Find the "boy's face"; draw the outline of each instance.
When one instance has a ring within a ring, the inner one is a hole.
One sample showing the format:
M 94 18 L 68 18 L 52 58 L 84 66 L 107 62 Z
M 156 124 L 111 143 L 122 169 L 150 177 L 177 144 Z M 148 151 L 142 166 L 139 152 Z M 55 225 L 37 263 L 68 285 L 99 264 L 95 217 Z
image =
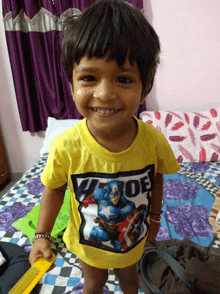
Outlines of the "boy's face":
M 83 117 L 87 118 L 88 122 L 88 126 L 92 134 L 96 131 L 107 132 L 128 125 L 138 106 L 143 103 L 145 98 L 142 94 L 142 83 L 136 62 L 132 67 L 127 57 L 125 64 L 120 68 L 115 60 L 107 61 L 107 57 L 97 59 L 96 57 L 89 59 L 85 55 L 80 61 L 79 65 L 75 64 L 73 72 L 73 88 L 71 87 L 74 101 L 78 110 Z

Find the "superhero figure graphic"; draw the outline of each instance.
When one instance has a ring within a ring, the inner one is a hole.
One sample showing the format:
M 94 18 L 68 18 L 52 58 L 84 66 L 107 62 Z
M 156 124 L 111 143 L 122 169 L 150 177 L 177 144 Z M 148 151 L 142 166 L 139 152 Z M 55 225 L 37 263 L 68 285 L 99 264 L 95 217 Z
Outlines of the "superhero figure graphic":
M 123 196 L 122 185 L 123 183 L 117 180 L 111 180 L 102 188 L 98 188 L 81 202 L 86 209 L 91 204 L 98 204 L 98 216 L 93 220 L 95 224 L 90 232 L 89 241 L 94 242 L 101 245 L 104 242 L 110 241 L 115 250 L 124 251 L 133 246 L 144 232 L 143 222 L 145 222 L 146 216 L 146 204 L 141 204 L 137 209 L 135 203 L 127 199 Z

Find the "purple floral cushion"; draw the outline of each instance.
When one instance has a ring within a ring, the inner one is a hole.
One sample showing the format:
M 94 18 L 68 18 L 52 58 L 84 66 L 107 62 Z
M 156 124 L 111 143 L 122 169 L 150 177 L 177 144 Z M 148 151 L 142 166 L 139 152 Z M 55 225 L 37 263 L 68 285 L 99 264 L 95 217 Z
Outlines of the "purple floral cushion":
M 26 185 L 26 189 L 28 189 L 28 193 L 32 195 L 38 195 L 42 193 L 43 193 L 43 192 L 45 188 L 45 187 L 41 181 L 40 177 L 38 178 L 34 178 L 30 179 L 30 180 Z
M 18 204 L 16 203 L 8 207 L 3 211 L 1 212 L 0 217 L 0 228 L 4 228 L 5 232 L 17 232 L 18 230 L 14 227 L 11 225 L 16 221 L 24 217 L 32 210 L 35 205 L 33 204 L 28 205 L 26 206 L 22 204 Z

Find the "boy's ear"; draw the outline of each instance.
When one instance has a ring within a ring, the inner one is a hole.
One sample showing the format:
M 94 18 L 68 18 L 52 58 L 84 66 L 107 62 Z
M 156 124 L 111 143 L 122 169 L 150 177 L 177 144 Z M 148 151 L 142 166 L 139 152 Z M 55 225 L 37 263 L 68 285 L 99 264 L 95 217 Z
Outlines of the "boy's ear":
M 141 106 L 143 104 L 147 96 L 151 89 L 151 82 L 149 86 L 148 84 L 145 89 L 142 90 L 142 92 L 140 102 Z
M 70 83 L 69 82 L 70 86 L 72 95 L 73 97 L 73 85 Z
M 146 85 L 145 90 L 144 88 L 141 95 L 140 104 L 143 104 L 147 96 L 150 92 L 153 86 L 154 78 L 150 80 L 152 81 Z
M 140 103 L 138 104 L 142 105 L 144 102 L 146 98 L 146 95 L 143 95 L 143 92 L 141 96 Z
M 141 106 L 143 104 L 147 96 L 148 92 L 149 91 L 145 89 L 145 90 L 142 91 L 140 102 Z

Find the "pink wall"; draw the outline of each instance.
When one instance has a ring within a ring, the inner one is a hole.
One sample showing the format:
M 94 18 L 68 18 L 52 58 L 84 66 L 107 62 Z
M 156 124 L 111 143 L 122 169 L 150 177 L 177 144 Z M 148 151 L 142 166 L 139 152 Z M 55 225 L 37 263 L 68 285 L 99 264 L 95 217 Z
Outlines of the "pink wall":
M 220 64 L 220 19 L 219 15 L 220 7 L 220 0 L 214 0 L 210 1 L 204 0 L 195 0 L 191 1 L 177 0 L 144 0 L 144 6 L 145 14 L 156 30 L 160 38 L 162 47 L 161 64 L 158 70 L 156 77 L 155 85 L 147 100 L 148 109 L 162 110 L 199 111 L 208 109 L 212 107 L 220 106 L 220 72 L 219 68 Z M 39 157 L 39 151 L 42 145 L 44 136 L 44 132 L 40 132 L 33 134 L 26 132 L 22 132 L 17 106 L 7 49 L 3 27 L 2 14 L 2 1 L 0 1 L 0 129 L 4 142 L 9 161 L 10 168 L 12 173 L 24 172 L 32 166 Z
M 173 110 L 204 110 L 210 107 L 220 106 L 220 72 L 219 68 L 220 64 L 220 0 L 214 0 L 210 1 L 204 0 L 193 0 L 189 1 L 179 0 L 160 0 L 152 1 L 145 0 L 145 14 L 150 18 L 152 23 L 160 38 L 162 47 L 161 64 L 157 74 L 154 90 L 148 101 L 148 109 Z

